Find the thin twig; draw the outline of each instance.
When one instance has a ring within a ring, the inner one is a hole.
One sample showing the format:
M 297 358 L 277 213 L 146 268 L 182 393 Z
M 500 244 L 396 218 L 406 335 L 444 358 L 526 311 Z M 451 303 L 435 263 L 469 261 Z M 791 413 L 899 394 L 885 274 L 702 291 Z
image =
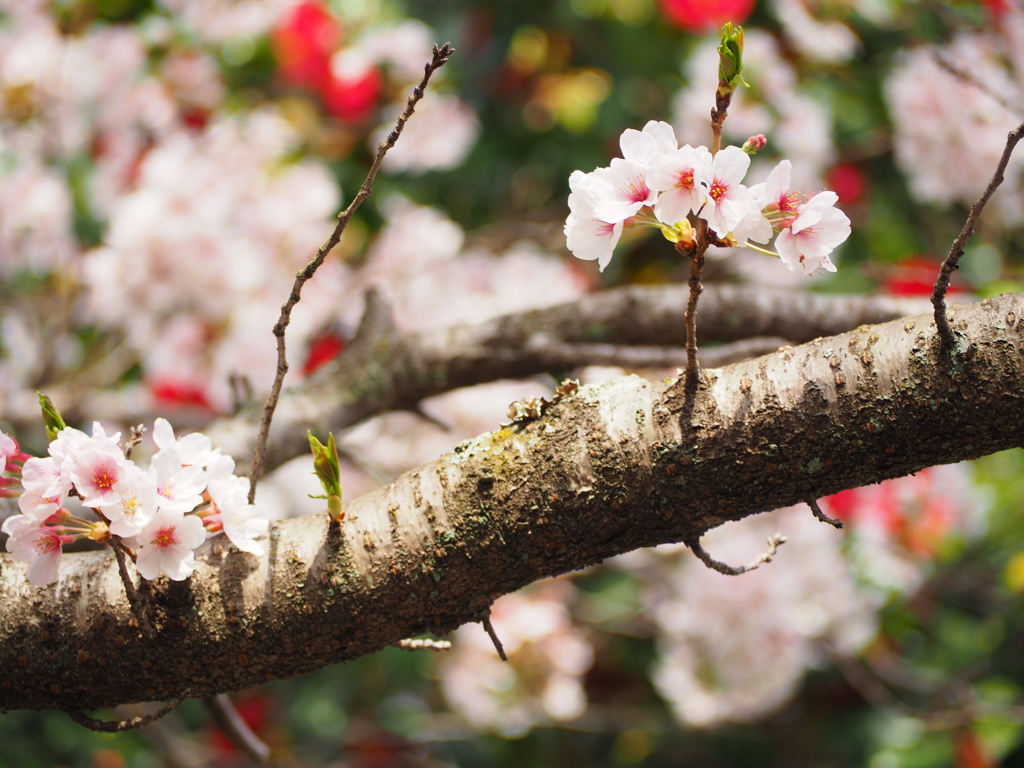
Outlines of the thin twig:
M 272 331 L 277 339 L 277 370 L 273 385 L 264 407 L 258 438 L 249 474 L 250 484 L 248 499 L 249 503 L 254 503 L 257 483 L 261 473 L 271 423 L 288 367 L 286 356 L 285 334 L 294 306 L 299 302 L 303 285 L 312 277 L 341 238 L 342 234 L 353 214 L 372 191 L 372 185 L 386 153 L 395 145 L 406 123 L 413 113 L 416 105 L 422 97 L 432 74 L 447 62 L 454 50 L 448 42 L 440 47 L 434 45 L 432 61 L 425 65 L 423 78 L 408 99 L 406 108 L 397 120 L 395 128 L 378 147 L 376 156 L 363 184 L 349 206 L 339 214 L 337 224 L 328 241 L 321 246 L 313 260 L 296 276 L 289 298 L 281 309 L 280 316 Z
M 698 350 L 696 338 L 696 316 L 699 299 L 703 291 L 702 276 L 706 253 L 711 241 L 707 220 L 701 219 L 699 223 L 698 237 L 691 261 L 691 267 L 688 282 L 690 293 L 685 316 L 687 339 L 686 343 L 687 359 L 685 381 L 686 398 L 691 400 L 695 397 L 698 385 L 700 367 L 697 355 Z M 728 115 L 728 110 L 732 96 L 732 87 L 724 81 L 720 81 L 716 94 L 716 106 L 711 111 L 713 137 L 712 156 L 716 155 L 721 147 L 721 135 L 724 122 Z M 682 252 L 680 244 L 676 247 Z M 727 233 L 715 233 L 723 236 Z
M 130 460 L 134 449 L 142 440 L 146 431 L 144 424 L 139 424 L 136 428 L 135 426 L 129 428 L 129 436 L 125 443 L 124 452 L 125 459 Z
M 972 206 L 970 212 L 960 233 L 953 243 L 947 256 L 943 262 L 933 289 L 931 300 L 934 310 L 935 321 L 943 348 L 951 347 L 953 340 L 952 332 L 946 314 L 945 296 L 952 274 L 958 267 L 958 263 L 968 241 L 973 234 L 975 224 L 988 201 L 1004 179 L 1004 172 L 1015 147 L 1024 135 L 1024 122 L 1008 134 L 1005 147 L 994 174 L 982 196 Z
M 137 729 L 155 721 L 167 715 L 180 705 L 183 699 L 176 699 L 155 713 L 117 721 L 105 721 L 89 717 L 82 712 L 74 710 L 67 713 L 71 719 L 82 726 L 95 731 L 113 733 Z
M 1020 117 L 1024 118 L 1024 109 L 1010 101 L 997 91 L 952 61 L 942 51 L 936 50 L 932 53 L 936 63 L 951 74 L 984 93 L 998 103 L 1008 111 L 1013 113 Z
M 844 526 L 842 521 L 830 517 L 822 511 L 816 499 L 810 499 L 806 502 L 811 509 L 815 517 L 821 521 L 830 525 L 838 529 L 842 529 Z
M 698 358 L 698 351 L 696 331 L 696 316 L 699 299 L 703 291 L 702 274 L 705 263 L 705 256 L 708 246 L 708 226 L 706 221 L 701 219 L 696 249 L 692 256 L 690 273 L 688 281 L 689 295 L 685 317 L 687 359 L 685 373 L 685 390 L 687 398 L 691 398 L 696 394 L 699 378 L 700 365 Z
M 231 700 L 225 693 L 219 695 L 204 697 L 203 701 L 217 724 L 237 747 L 259 766 L 269 766 L 271 750 L 268 745 L 257 736 L 241 716 Z
M 697 537 L 685 542 L 685 543 L 706 566 L 725 575 L 736 576 L 759 568 L 762 564 L 771 562 L 777 552 L 778 547 L 787 541 L 786 537 L 780 534 L 776 534 L 766 539 L 770 548 L 746 566 L 733 567 L 714 559 L 703 549 Z
M 143 601 L 139 596 L 133 581 L 127 570 L 125 552 L 126 548 L 118 536 L 112 535 L 109 540 L 109 545 L 114 551 L 119 571 L 131 609 L 143 632 L 147 639 L 153 639 L 155 633 L 145 614 Z
M 447 651 L 451 649 L 451 642 L 443 640 L 435 640 L 427 638 L 421 639 L 404 639 L 397 642 L 396 646 L 402 649 L 410 651 L 429 650 L 441 652 L 442 651 Z
M 507 662 L 508 658 L 503 648 L 503 646 L 494 629 L 490 619 L 490 611 L 488 611 L 481 622 L 485 630 L 489 636 L 501 660 Z

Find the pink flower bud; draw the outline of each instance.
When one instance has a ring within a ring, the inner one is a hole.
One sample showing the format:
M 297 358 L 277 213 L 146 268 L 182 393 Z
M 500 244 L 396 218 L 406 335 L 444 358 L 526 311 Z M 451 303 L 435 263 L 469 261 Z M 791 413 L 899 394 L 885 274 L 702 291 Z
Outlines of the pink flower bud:
M 767 142 L 766 136 L 763 133 L 749 137 L 742 146 L 742 150 L 748 154 L 752 155 L 766 146 Z

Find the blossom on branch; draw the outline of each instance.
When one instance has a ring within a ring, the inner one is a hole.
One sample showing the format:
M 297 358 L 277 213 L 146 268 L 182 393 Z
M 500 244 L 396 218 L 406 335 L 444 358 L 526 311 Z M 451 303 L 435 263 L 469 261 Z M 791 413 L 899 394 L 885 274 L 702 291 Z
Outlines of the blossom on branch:
M 187 516 L 173 509 L 161 509 L 154 518 L 140 533 L 137 540 L 140 546 L 136 567 L 144 579 L 155 579 L 162 573 L 172 580 L 179 581 L 189 577 L 194 571 L 194 549 L 206 541 L 206 533 L 201 520 L 195 516 Z
M 612 159 L 610 166 L 587 173 L 576 171 L 570 175 L 569 215 L 564 226 L 568 249 L 579 259 L 597 260 L 603 272 L 626 225 L 644 225 L 658 228 L 667 239 L 682 249 L 712 245 L 742 245 L 779 258 L 793 270 L 800 266 L 806 274 L 821 270 L 836 271 L 829 254 L 850 235 L 850 220 L 834 206 L 839 196 L 826 190 L 810 196 L 789 192 L 792 165 L 787 159 L 779 163 L 765 182 L 748 187 L 742 184 L 751 162 L 747 149 L 763 149 L 766 140 L 760 134 L 748 140 L 744 147 L 726 146 L 714 154 L 706 147 L 679 146 L 669 124 L 650 120 L 643 131 L 627 130 L 619 141 L 624 157 Z M 777 254 L 749 243 L 767 243 L 777 231 Z M 697 219 L 705 221 L 713 239 L 702 232 L 698 237 Z

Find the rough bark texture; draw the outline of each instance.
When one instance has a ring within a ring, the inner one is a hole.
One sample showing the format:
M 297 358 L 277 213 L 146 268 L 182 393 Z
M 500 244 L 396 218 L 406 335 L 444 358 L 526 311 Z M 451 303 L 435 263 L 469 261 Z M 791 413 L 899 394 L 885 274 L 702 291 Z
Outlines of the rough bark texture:
M 535 421 L 485 434 L 347 506 L 344 523 L 332 529 L 325 514 L 274 524 L 262 559 L 209 542 L 193 578 L 181 584 L 158 580 L 142 587 L 157 634 L 149 641 L 133 624 L 112 554 L 101 552 L 65 556 L 59 583 L 37 591 L 25 581 L 25 565 L 0 558 L 0 708 L 90 708 L 142 700 L 208 695 L 307 671 L 372 652 L 420 632 L 443 634 L 463 623 L 481 619 L 494 598 L 541 578 L 579 568 L 634 548 L 689 538 L 730 520 L 915 471 L 1020 445 L 1023 437 L 1024 296 L 1013 295 L 955 308 L 952 317 L 958 340 L 952 353 L 941 353 L 929 315 L 866 327 L 703 374 L 695 403 L 685 402 L 681 379 L 652 384 L 633 376 L 582 389 Z
M 544 309 L 501 316 L 488 322 L 423 333 L 402 333 L 393 327 L 390 309 L 378 293 L 370 291 L 361 327 L 343 356 L 282 396 L 271 433 L 266 465 L 271 468 L 307 451 L 306 430 L 337 431 L 389 410 L 414 409 L 422 399 L 460 387 L 594 364 L 640 367 L 670 367 L 684 365 L 686 337 L 684 315 L 688 297 L 686 285 L 633 286 L 590 294 L 577 301 Z M 796 343 L 842 332 L 864 323 L 876 323 L 927 310 L 928 301 L 885 297 L 824 295 L 749 286 L 710 285 L 705 288 L 700 317 L 699 344 L 727 343 L 758 337 L 778 337 Z M 203 430 L 226 452 L 236 457 L 251 456 L 259 424 L 260 407 L 254 406 Z

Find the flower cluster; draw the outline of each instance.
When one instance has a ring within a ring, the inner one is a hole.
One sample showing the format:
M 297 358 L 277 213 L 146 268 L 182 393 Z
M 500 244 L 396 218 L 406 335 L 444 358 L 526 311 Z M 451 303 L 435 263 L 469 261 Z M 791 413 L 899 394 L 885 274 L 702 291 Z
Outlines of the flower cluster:
M 18 495 L 21 514 L 6 519 L 1 530 L 9 535 L 7 548 L 15 560 L 29 562 L 28 579 L 40 588 L 56 580 L 62 546 L 82 537 L 104 542 L 117 535 L 129 550 L 143 579 L 154 579 L 162 573 L 173 580 L 183 580 L 194 572 L 194 550 L 206 541 L 208 535 L 223 531 L 238 549 L 260 556 L 264 550 L 254 539 L 267 531 L 268 518 L 247 500 L 248 481 L 234 474 L 234 459 L 213 448 L 209 438 L 197 432 L 177 440 L 168 421 L 157 418 L 153 432 L 157 450 L 147 471 L 130 459 L 118 445 L 120 432 L 109 436 L 98 422 L 93 425 L 92 435 L 64 426 L 49 445 L 47 458 L 30 457 L 22 453 L 14 440 L 0 433 L 0 449 L 9 477 L 0 480 L 5 495 Z M 79 498 L 82 507 L 93 509 L 98 520 L 80 519 L 65 507 L 70 496 Z M 19 480 L 24 492 L 13 489 Z
M 456 652 L 441 661 L 440 678 L 444 693 L 452 708 L 476 728 L 493 730 L 507 737 L 521 737 L 534 726 L 575 720 L 586 711 L 588 704 L 583 677 L 593 664 L 594 651 L 584 632 L 573 622 L 566 605 L 573 601 L 576 591 L 568 581 L 561 580 L 533 586 L 521 592 L 503 596 L 492 605 L 492 624 L 511 663 L 501 662 L 487 634 L 478 626 L 466 625 L 455 632 Z
M 748 187 L 742 183 L 750 164 L 750 155 L 765 145 L 764 136 L 754 136 L 742 147 L 728 146 L 713 155 L 706 147 L 680 146 L 669 123 L 650 121 L 641 132 L 627 128 L 620 140 L 623 157 L 613 159 L 610 166 L 586 174 L 578 170 L 570 176 L 570 214 L 564 227 L 569 249 L 580 259 L 597 260 L 602 271 L 609 261 L 626 224 L 641 224 L 659 228 L 669 241 L 684 245 L 696 244 L 696 229 L 689 218 L 691 214 L 704 221 L 718 244 L 746 246 L 779 257 L 792 271 L 799 266 L 806 274 L 820 269 L 836 271 L 829 254 L 850 235 L 850 220 L 834 206 L 839 199 L 834 192 L 824 191 L 809 196 L 789 191 L 792 166 L 787 159 L 778 164 L 765 182 Z M 766 244 L 777 231 L 776 253 L 750 245 L 750 241 Z

